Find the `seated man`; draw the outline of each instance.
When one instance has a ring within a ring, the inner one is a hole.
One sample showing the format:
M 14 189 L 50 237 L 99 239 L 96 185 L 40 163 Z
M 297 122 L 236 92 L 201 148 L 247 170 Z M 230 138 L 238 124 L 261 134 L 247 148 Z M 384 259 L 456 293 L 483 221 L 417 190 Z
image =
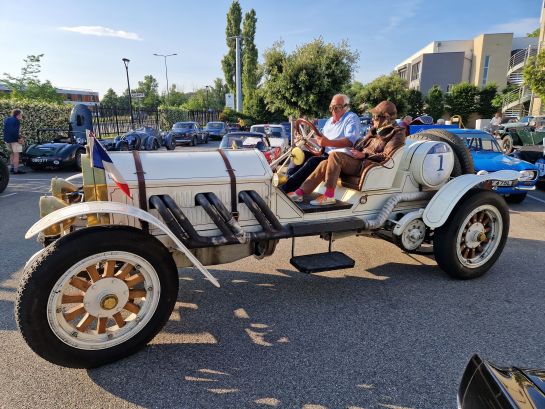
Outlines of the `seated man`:
M 327 160 L 320 163 L 316 169 L 302 184 L 298 189 L 287 194 L 292 201 L 299 202 L 303 201 L 303 195 L 311 193 L 321 182 L 325 182 L 326 191 L 315 200 L 311 201 L 310 205 L 327 205 L 335 203 L 334 192 L 341 172 L 348 175 L 360 175 L 365 166 L 373 162 L 383 162 L 397 149 L 405 144 L 405 129 L 397 126 L 395 121 L 397 114 L 396 106 L 391 101 L 383 101 L 370 111 L 373 115 L 373 126 L 365 137 L 359 139 L 349 153 L 338 151 L 331 152 Z
M 305 162 L 302 166 L 290 169 L 288 172 L 289 177 L 288 182 L 281 188 L 285 192 L 291 192 L 301 185 L 301 184 L 316 168 L 320 162 L 325 161 L 330 153 L 338 149 L 346 150 L 352 146 L 360 136 L 360 121 L 358 116 L 353 112 L 349 112 L 349 97 L 343 94 L 336 94 L 332 99 L 329 107 L 332 117 L 328 119 L 324 126 L 323 131 L 324 138 L 316 138 L 316 142 L 321 146 L 325 148 L 323 154 L 319 156 L 314 156 L 308 152 L 305 152 Z

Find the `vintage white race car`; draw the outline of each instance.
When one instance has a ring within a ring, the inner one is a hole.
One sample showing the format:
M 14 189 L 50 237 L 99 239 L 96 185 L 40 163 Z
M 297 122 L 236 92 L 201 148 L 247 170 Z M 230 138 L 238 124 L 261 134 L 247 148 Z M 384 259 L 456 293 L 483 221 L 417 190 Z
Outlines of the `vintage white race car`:
M 318 236 L 329 241 L 352 235 L 375 235 L 390 239 L 408 252 L 432 246 L 438 266 L 454 278 L 467 279 L 480 276 L 491 268 L 504 248 L 509 228 L 509 213 L 503 198 L 492 191 L 494 186 L 516 182 L 518 172 L 504 171 L 482 175 L 473 175 L 471 157 L 464 145 L 437 133 L 416 136 L 383 163 L 367 167 L 360 177 L 343 178 L 336 191 L 337 204 L 317 208 L 309 205 L 308 200 L 301 204 L 294 203 L 276 186 L 282 166 L 277 163 L 274 172 L 259 150 L 144 152 L 115 152 L 110 155 L 131 189 L 132 199 L 128 198 L 102 170 L 90 168 L 88 157 L 83 157 L 82 186 L 58 179 L 52 180 L 52 196 L 41 197 L 41 219 L 26 233 L 26 239 L 38 235 L 47 246 L 27 262 L 17 297 L 16 316 L 18 326 L 27 344 L 44 359 L 62 366 L 88 368 L 111 362 L 131 354 L 146 345 L 162 328 L 171 314 L 178 294 L 178 267 L 196 266 L 213 285 L 220 286 L 205 266 L 231 262 L 251 255 L 260 258 L 272 255 L 279 239 Z M 292 254 L 291 263 L 300 271 L 313 272 L 354 266 L 354 260 L 342 253 L 333 251 L 303 257 Z M 308 144 L 312 135 L 318 131 L 305 121 L 298 121 L 299 145 Z M 314 194 L 322 192 L 325 187 L 319 186 Z

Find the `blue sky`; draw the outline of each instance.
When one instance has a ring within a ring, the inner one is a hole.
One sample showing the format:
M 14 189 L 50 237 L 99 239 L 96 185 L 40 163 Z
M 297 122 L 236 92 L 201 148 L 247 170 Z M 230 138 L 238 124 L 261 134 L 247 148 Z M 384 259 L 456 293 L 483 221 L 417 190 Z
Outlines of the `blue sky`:
M 226 52 L 225 37 L 225 16 L 232 0 L 167 1 L 115 0 L 76 1 L 0 0 L 0 79 L 5 72 L 18 76 L 26 54 L 44 54 L 41 79 L 50 79 L 55 86 L 91 89 L 103 94 L 110 87 L 120 93 L 126 86 L 125 70 L 121 58 L 130 58 L 129 72 L 132 86 L 149 73 L 158 79 L 161 91 L 166 87 L 163 59 L 152 54 L 179 53 L 168 59 L 169 81 L 186 92 L 211 84 L 216 77 L 223 77 L 220 60 Z M 254 8 L 258 17 L 256 39 L 259 56 L 277 40 L 282 39 L 288 51 L 319 36 L 332 43 L 347 39 L 352 49 L 359 51 L 360 57 L 354 79 L 365 83 L 391 71 L 395 65 L 433 40 L 468 39 L 481 33 L 510 32 L 522 36 L 538 27 L 542 0 L 398 0 L 380 1 L 332 0 L 328 1 L 292 0 L 261 1 L 239 0 L 244 12 Z

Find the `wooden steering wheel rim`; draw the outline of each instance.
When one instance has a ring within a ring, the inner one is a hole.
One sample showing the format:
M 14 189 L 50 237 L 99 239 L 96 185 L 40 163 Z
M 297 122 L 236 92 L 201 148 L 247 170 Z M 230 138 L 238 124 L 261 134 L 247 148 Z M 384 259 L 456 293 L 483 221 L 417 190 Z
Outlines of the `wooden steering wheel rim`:
M 310 130 L 314 132 L 314 135 L 320 137 L 325 137 L 316 127 L 313 123 L 303 118 L 296 119 L 294 130 L 295 128 L 295 133 L 300 135 L 299 128 L 301 125 L 308 126 Z M 315 143 L 309 140 L 306 140 L 304 145 L 309 152 L 317 157 L 323 153 L 323 147 L 320 147 Z

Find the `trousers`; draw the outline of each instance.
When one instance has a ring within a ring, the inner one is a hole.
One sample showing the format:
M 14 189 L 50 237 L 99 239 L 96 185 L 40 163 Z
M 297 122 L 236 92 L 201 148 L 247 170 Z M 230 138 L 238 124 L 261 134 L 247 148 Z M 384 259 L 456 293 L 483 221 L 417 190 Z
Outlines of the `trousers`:
M 327 159 L 319 163 L 315 169 L 300 186 L 304 193 L 308 194 L 314 191 L 315 189 L 321 182 L 325 182 L 326 188 L 335 188 L 341 173 L 356 176 L 362 171 L 363 160 L 354 158 L 348 154 L 341 152 L 332 151 Z

